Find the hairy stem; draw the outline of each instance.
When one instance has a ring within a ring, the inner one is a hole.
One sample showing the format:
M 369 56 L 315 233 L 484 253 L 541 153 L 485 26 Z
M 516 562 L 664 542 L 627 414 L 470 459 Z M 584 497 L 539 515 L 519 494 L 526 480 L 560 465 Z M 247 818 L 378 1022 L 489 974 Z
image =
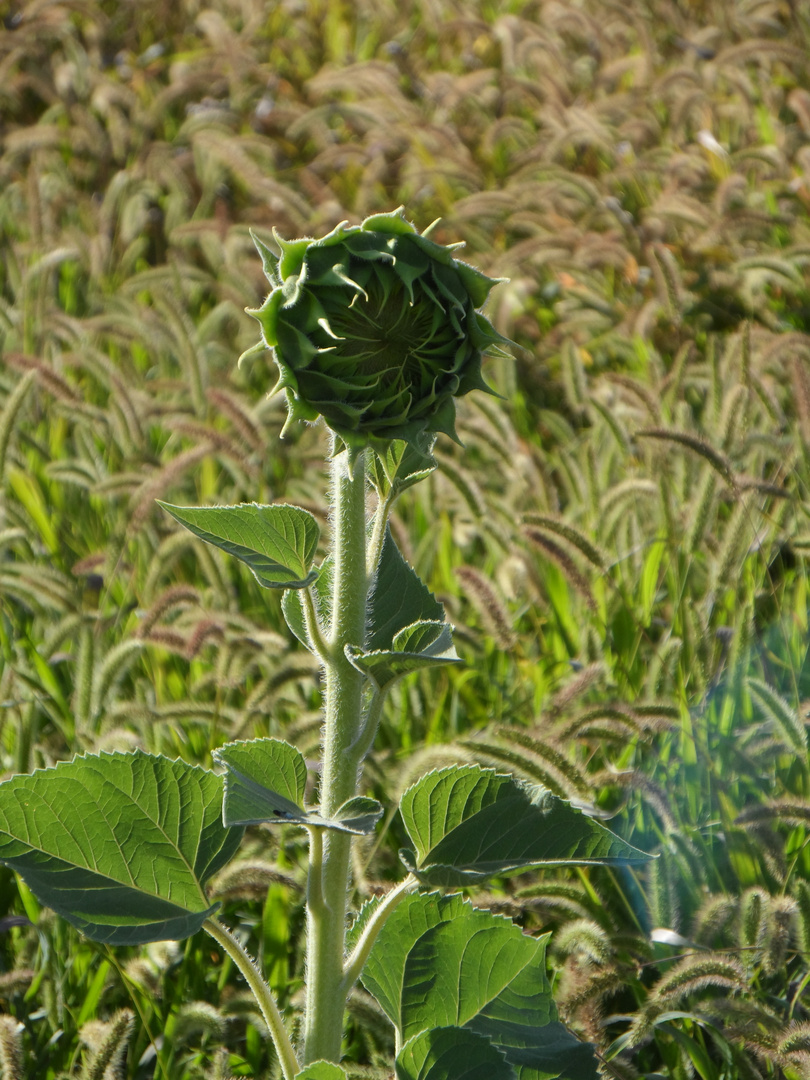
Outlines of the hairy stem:
M 346 450 L 332 459 L 332 498 L 334 571 L 328 660 L 324 669 L 325 715 L 320 801 L 322 814 L 331 818 L 341 805 L 356 794 L 360 759 L 354 747 L 360 729 L 365 677 L 349 663 L 344 650 L 346 645 L 363 645 L 368 587 L 366 564 L 365 461 L 363 452 L 353 457 Z M 321 864 L 310 863 L 310 875 L 318 874 L 319 882 L 310 881 L 311 894 L 322 897 L 321 905 L 308 908 L 307 959 L 307 994 L 304 1040 L 304 1061 L 339 1060 L 347 992 L 342 983 L 351 850 L 351 836 L 333 831 L 324 837 Z
M 281 1065 L 285 1080 L 293 1080 L 300 1070 L 299 1064 L 272 992 L 264 980 L 255 962 L 226 927 L 213 918 L 209 918 L 203 924 L 203 928 L 216 940 L 232 959 L 245 979 L 258 1002 L 271 1034 Z

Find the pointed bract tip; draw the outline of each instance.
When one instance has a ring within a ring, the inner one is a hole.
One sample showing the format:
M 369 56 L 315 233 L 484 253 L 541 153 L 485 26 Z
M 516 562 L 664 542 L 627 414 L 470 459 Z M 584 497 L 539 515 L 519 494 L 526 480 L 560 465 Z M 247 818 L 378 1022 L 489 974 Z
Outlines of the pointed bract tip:
M 239 357 L 237 361 L 237 368 L 240 370 L 244 361 L 252 356 L 257 355 L 265 351 L 267 347 L 263 341 L 261 341 L 244 351 Z M 248 313 L 253 314 L 248 308 Z

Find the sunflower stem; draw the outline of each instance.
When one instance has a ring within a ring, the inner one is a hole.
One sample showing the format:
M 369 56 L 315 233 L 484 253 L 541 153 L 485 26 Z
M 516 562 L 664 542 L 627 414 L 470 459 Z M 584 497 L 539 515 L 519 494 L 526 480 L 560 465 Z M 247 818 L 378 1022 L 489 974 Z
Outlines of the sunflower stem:
M 327 644 L 329 660 L 324 669 L 325 715 L 320 795 L 321 813 L 331 818 L 344 802 L 356 795 L 361 759 L 357 742 L 361 724 L 365 676 L 351 665 L 344 650 L 347 645 L 363 646 L 369 577 L 366 570 L 365 453 L 341 453 L 332 457 L 332 504 L 334 573 L 332 599 L 332 620 Z M 318 1060 L 339 1061 L 347 990 L 343 978 L 346 922 L 351 859 L 351 836 L 333 830 L 323 837 L 322 857 L 310 862 L 310 890 L 322 903 L 309 906 L 307 942 L 307 992 L 303 1056 L 305 1064 Z

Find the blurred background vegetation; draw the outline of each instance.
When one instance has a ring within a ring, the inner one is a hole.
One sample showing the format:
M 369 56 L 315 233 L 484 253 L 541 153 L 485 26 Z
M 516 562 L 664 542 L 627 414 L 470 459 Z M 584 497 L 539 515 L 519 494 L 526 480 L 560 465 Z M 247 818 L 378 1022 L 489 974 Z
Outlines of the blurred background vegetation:
M 398 543 L 446 606 L 468 667 L 410 677 L 395 694 L 367 772 L 368 789 L 388 802 L 420 773 L 453 759 L 494 764 L 573 799 L 659 858 L 650 869 L 523 875 L 480 898 L 533 932 L 550 931 L 556 995 L 566 1021 L 601 1049 L 607 1077 L 724 1080 L 810 1077 L 810 798 L 807 562 L 810 540 L 810 7 L 796 0 L 127 0 L 0 0 L 0 770 L 25 772 L 87 750 L 140 747 L 210 766 L 211 749 L 232 738 L 279 734 L 317 759 L 320 687 L 311 657 L 290 640 L 276 600 L 240 565 L 178 530 L 154 505 L 294 501 L 324 519 L 324 429 L 302 426 L 280 442 L 284 411 L 269 354 L 237 371 L 235 358 L 259 336 L 244 308 L 260 303 L 266 283 L 248 234 L 314 235 L 403 203 L 419 229 L 441 216 L 440 242 L 466 241 L 466 259 L 509 282 L 495 290 L 488 314 L 516 344 L 514 361 L 491 360 L 487 375 L 503 400 L 473 395 L 460 403 L 461 446 L 439 443 L 440 471 L 401 500 L 393 524 Z M 115 953 L 84 940 L 46 911 L 8 871 L 0 871 L 0 1072 L 1 1077 L 207 1080 L 278 1075 L 261 1019 L 238 976 L 205 937 Z M 303 851 L 295 831 L 258 831 L 215 885 L 229 922 L 263 963 L 293 1023 L 300 1009 Z M 355 993 L 345 1049 L 354 1076 L 390 1076 L 391 1032 L 370 998 Z M 357 861 L 357 903 L 395 877 L 400 826 L 394 813 Z

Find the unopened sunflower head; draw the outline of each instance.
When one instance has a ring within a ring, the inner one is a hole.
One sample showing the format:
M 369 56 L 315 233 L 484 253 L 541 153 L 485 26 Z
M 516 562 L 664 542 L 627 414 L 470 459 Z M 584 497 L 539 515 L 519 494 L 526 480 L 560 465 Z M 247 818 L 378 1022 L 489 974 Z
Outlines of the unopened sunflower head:
M 395 439 L 413 441 L 441 431 L 455 438 L 455 399 L 474 389 L 489 390 L 480 375 L 483 353 L 508 343 L 479 311 L 496 281 L 453 257 L 454 247 L 444 247 L 419 234 L 399 211 L 369 217 L 359 226 L 340 225 L 322 239 L 276 240 L 281 250 L 280 258 L 254 237 L 273 289 L 262 307 L 251 312 L 261 323 L 263 342 L 255 348 L 272 347 L 281 376 L 276 389 L 285 388 L 289 407 L 287 426 L 296 419 L 315 420 L 320 414 L 347 447 L 381 446 Z

